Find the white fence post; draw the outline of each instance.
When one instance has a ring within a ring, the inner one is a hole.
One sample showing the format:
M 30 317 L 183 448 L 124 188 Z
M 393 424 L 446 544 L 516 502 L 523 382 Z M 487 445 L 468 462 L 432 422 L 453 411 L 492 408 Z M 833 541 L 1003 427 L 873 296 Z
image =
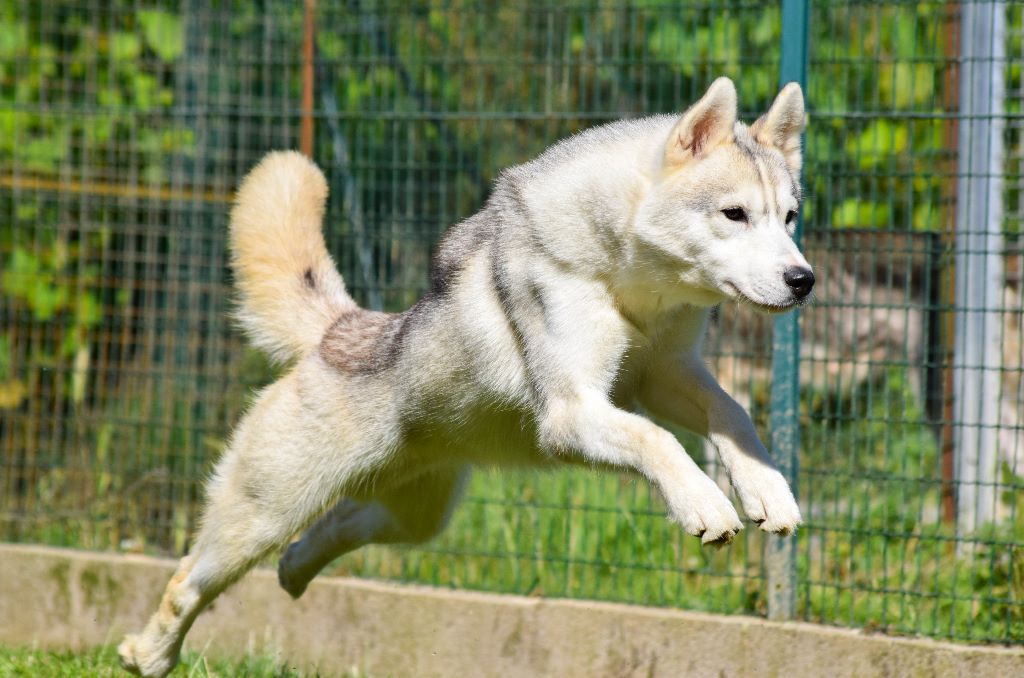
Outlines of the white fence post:
M 961 6 L 960 94 L 956 226 L 954 373 L 954 442 L 957 491 L 957 536 L 968 535 L 995 518 L 997 467 L 997 440 L 1002 359 L 1002 321 L 999 311 L 1002 297 L 1003 265 L 1002 214 L 1005 74 L 1006 8 L 1002 0 L 965 2 Z

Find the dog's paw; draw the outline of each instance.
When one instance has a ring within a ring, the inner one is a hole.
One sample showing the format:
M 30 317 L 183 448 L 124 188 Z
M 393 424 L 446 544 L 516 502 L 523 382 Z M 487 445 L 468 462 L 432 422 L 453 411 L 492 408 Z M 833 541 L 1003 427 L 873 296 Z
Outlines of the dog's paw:
M 279 585 L 294 599 L 301 598 L 312 578 L 296 566 L 298 542 L 290 545 L 279 561 L 278 570 L 278 577 Z
M 802 521 L 798 505 L 786 480 L 778 470 L 764 466 L 747 468 L 739 472 L 735 470 L 732 475 L 732 483 L 745 513 L 750 519 L 759 524 L 762 530 L 784 536 L 794 533 Z
M 153 648 L 152 644 L 146 643 L 140 635 L 131 634 L 125 637 L 117 649 L 121 666 L 131 673 L 148 678 L 162 678 L 172 671 L 177 663 L 177 654 L 170 655 Z
M 726 496 L 710 478 L 702 475 L 689 483 L 678 500 L 670 502 L 673 519 L 682 525 L 685 531 L 692 535 L 700 537 L 703 544 L 717 546 L 728 544 L 743 527 L 737 512 Z

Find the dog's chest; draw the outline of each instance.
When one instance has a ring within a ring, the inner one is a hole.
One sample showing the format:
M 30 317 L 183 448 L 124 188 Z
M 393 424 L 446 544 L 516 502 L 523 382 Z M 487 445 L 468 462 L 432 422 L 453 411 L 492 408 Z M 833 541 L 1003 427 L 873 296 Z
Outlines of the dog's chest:
M 625 347 L 620 357 L 615 379 L 609 397 L 618 406 L 631 409 L 645 376 L 653 370 L 670 363 L 675 356 L 690 355 L 699 350 L 706 326 L 707 309 L 693 307 L 683 307 L 670 314 L 666 314 L 643 326 L 639 323 L 629 323 L 625 339 Z
M 630 409 L 638 391 L 644 375 L 653 361 L 656 357 L 657 346 L 654 340 L 635 326 L 630 325 L 627 334 L 622 353 L 618 360 L 618 364 L 609 395 L 610 399 L 618 406 Z

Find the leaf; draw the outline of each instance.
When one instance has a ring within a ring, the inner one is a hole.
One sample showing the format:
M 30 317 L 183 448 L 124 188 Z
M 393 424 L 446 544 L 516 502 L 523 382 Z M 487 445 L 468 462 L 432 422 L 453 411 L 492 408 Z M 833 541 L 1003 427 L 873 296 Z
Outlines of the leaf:
M 848 154 L 857 158 L 860 167 L 865 170 L 869 170 L 880 165 L 887 164 L 893 156 L 902 154 L 906 151 L 908 139 L 908 132 L 906 123 L 892 123 L 885 119 L 877 119 L 865 128 L 859 135 L 849 138 L 846 145 Z
M 92 294 L 87 292 L 79 295 L 77 299 L 76 320 L 79 325 L 89 328 L 96 326 L 102 319 L 102 314 L 103 310 L 101 304 L 96 300 Z
M 709 29 L 702 27 L 696 31 L 688 30 L 675 21 L 666 20 L 657 24 L 652 31 L 648 40 L 647 47 L 654 58 L 671 64 L 672 68 L 692 76 L 703 55 L 707 52 L 710 39 Z
M 37 219 L 39 212 L 39 204 L 33 201 L 29 202 L 27 201 L 17 205 L 15 213 L 17 221 L 34 221 Z
M 3 290 L 12 296 L 25 296 L 29 287 L 29 282 L 38 272 L 40 268 L 39 260 L 30 252 L 18 246 L 12 253 L 8 264 L 2 276 L 2 284 Z
M 170 153 L 191 151 L 195 145 L 195 134 L 193 130 L 179 126 L 165 128 L 161 133 L 160 142 L 161 151 Z
M 65 305 L 67 298 L 67 287 L 50 285 L 45 279 L 39 278 L 34 281 L 26 296 L 33 313 L 35 319 L 41 321 L 49 320 Z
M 0 379 L 6 379 L 10 376 L 12 363 L 13 363 L 11 342 L 6 334 L 0 334 Z
M 4 291 L 13 297 L 23 299 L 31 310 L 36 320 L 48 320 L 66 305 L 68 298 L 68 286 L 55 284 L 52 272 L 42 266 L 40 260 L 31 253 L 18 247 L 12 254 L 7 268 L 0 279 Z
M 173 62 L 184 51 L 184 32 L 181 18 L 175 15 L 161 10 L 143 10 L 138 13 L 138 19 L 143 31 L 143 35 L 147 45 L 162 60 L 166 62 Z
M 919 231 L 936 231 L 940 229 L 941 224 L 937 223 L 941 217 L 941 210 L 936 207 L 931 201 L 922 201 L 914 207 L 912 214 L 912 225 L 914 230 Z
M 833 210 L 831 228 L 857 228 L 880 227 L 888 226 L 892 223 L 888 207 L 884 204 L 867 201 L 856 198 L 850 198 L 845 200 Z
M 148 111 L 155 105 L 159 89 L 156 79 L 151 75 L 143 73 L 136 73 L 132 79 L 132 100 L 134 107 L 138 110 L 143 112 Z
M 22 22 L 14 23 L 9 23 L 4 21 L 0 23 L 0 57 L 7 58 L 18 55 L 24 51 L 28 46 L 29 29 L 27 24 Z
M 17 379 L 0 381 L 0 409 L 12 409 L 18 407 L 24 399 L 27 392 L 27 388 L 23 382 Z
M 55 173 L 65 158 L 70 148 L 70 129 L 66 127 L 59 127 L 52 136 L 34 138 L 18 145 L 15 150 L 16 156 L 24 164 L 22 168 L 43 173 Z
M 884 64 L 879 67 L 878 88 L 882 99 L 891 101 L 896 109 L 911 109 L 917 106 L 930 107 L 933 101 L 935 92 L 936 68 L 930 64 L 914 64 L 902 63 Z
M 779 10 L 777 6 L 769 6 L 762 11 L 757 23 L 750 34 L 750 38 L 753 43 L 758 46 L 774 45 L 778 42 L 781 28 L 781 21 L 779 15 Z
M 141 50 L 141 45 L 137 36 L 131 33 L 123 32 L 115 32 L 110 37 L 110 53 L 112 58 L 117 61 L 132 61 L 138 58 Z

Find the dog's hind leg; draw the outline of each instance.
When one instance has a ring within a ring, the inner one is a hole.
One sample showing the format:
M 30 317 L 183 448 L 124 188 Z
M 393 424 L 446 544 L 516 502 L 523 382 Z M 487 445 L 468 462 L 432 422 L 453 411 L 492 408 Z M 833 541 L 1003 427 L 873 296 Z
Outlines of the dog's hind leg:
M 127 636 L 118 648 L 122 665 L 128 670 L 143 676 L 164 676 L 174 668 L 185 636 L 198 614 L 224 590 L 244 574 L 263 557 L 288 539 L 295 526 L 290 517 L 268 515 L 266 508 L 245 495 L 225 488 L 233 484 L 230 477 L 213 491 L 207 505 L 203 524 L 193 549 L 182 561 L 166 587 L 157 610 L 141 633 Z
M 290 545 L 280 560 L 278 568 L 279 585 L 294 598 L 300 597 L 314 576 L 334 558 L 356 549 L 398 529 L 393 518 L 385 508 L 376 502 L 364 503 L 344 498 L 309 528 L 300 540 Z
M 343 499 L 310 527 L 300 540 L 290 545 L 280 561 L 278 569 L 279 583 L 293 598 L 300 597 L 312 579 L 335 558 L 367 544 L 422 543 L 437 535 L 445 526 L 459 498 L 469 471 L 460 468 L 425 474 L 383 493 L 375 500 L 365 503 Z
M 163 676 L 170 672 L 177 662 L 182 642 L 197 615 L 221 592 L 245 573 L 262 557 L 287 538 L 287 530 L 262 516 L 259 507 L 248 501 L 222 495 L 211 497 L 207 507 L 207 518 L 190 553 L 181 560 L 178 568 L 166 587 L 157 610 L 141 633 L 126 636 L 118 648 L 122 665 L 128 670 L 143 676 Z
M 327 447 L 323 440 L 311 434 L 295 390 L 280 382 L 267 392 L 239 427 L 224 458 L 220 462 L 207 489 L 207 502 L 195 544 L 167 585 L 156 613 L 140 633 L 127 636 L 118 648 L 123 667 L 143 676 L 165 676 L 176 665 L 183 640 L 194 619 L 213 599 L 271 551 L 279 548 L 323 509 L 324 504 L 344 490 L 346 481 L 334 448 Z

